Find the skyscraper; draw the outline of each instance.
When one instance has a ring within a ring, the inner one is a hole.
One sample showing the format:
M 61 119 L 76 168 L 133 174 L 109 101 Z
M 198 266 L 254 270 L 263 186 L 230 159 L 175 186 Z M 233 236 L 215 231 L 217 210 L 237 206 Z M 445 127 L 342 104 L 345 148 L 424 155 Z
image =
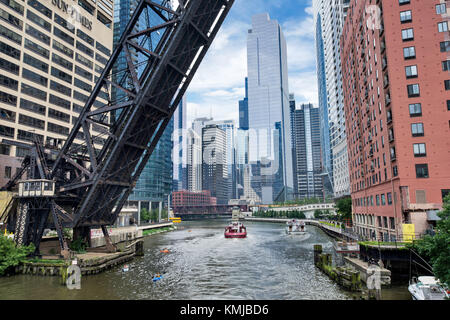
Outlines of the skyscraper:
M 341 39 L 341 55 L 345 102 L 346 120 L 348 131 L 347 137 L 349 148 L 352 206 L 355 229 L 360 235 L 381 240 L 407 239 L 409 235 L 404 233 L 404 227 L 412 228 L 415 236 L 423 234 L 436 223 L 436 212 L 442 208 L 444 197 L 450 193 L 450 127 L 450 95 L 449 54 L 450 50 L 448 8 L 448 2 L 398 1 L 380 0 L 375 6 L 367 1 L 352 1 L 350 6 Z
M 172 138 L 174 127 L 174 119 L 172 118 L 161 137 L 140 176 L 133 191 L 129 197 L 129 201 L 137 201 L 140 207 L 148 207 L 158 208 L 160 203 L 167 201 L 168 195 L 172 192 L 173 174 L 172 149 L 173 145 Z M 122 33 L 139 1 L 140 0 L 117 0 L 115 3 L 115 16 L 114 43 L 118 43 Z M 113 73 L 116 77 L 120 77 L 121 72 L 125 67 L 127 63 L 125 57 L 119 57 L 114 70 L 113 68 Z M 144 25 L 148 22 L 146 19 L 150 20 L 155 13 L 149 12 L 149 15 L 142 15 L 142 19 L 139 23 Z M 112 90 L 112 94 L 115 95 L 115 99 L 120 99 L 122 94 L 120 90 Z M 130 52 L 134 60 L 139 60 L 140 56 L 135 52 Z M 138 67 L 138 75 L 141 71 Z M 152 45 L 149 43 L 144 45 Z M 126 87 L 127 84 L 122 84 Z
M 239 128 L 243 130 L 248 130 L 249 126 L 248 117 L 248 79 L 246 76 L 245 81 L 245 96 L 243 100 L 239 100 Z
M 174 125 L 173 136 L 172 138 L 173 142 L 172 156 L 173 164 L 173 187 L 172 185 L 174 191 L 183 190 L 187 190 L 188 187 L 187 182 L 187 170 L 186 165 L 187 161 L 186 146 L 187 141 L 186 138 L 186 115 L 187 111 L 186 104 L 186 99 L 184 95 L 173 116 Z
M 0 85 L 0 186 L 4 185 L 20 168 L 23 157 L 29 153 L 29 146 L 36 140 L 43 144 L 61 145 L 70 132 L 85 104 L 112 51 L 113 46 L 112 37 L 112 1 L 95 2 L 82 0 L 75 2 L 66 2 L 66 6 L 62 7 L 59 2 L 48 0 L 11 1 L 0 1 Z M 96 134 L 94 142 L 96 150 L 101 149 L 106 138 L 99 133 L 99 128 L 106 128 L 95 123 L 93 130 Z M 108 94 L 102 91 L 92 109 L 108 104 Z M 74 142 L 81 145 L 85 139 L 79 135 Z
M 226 131 L 213 124 L 205 126 L 202 130 L 202 152 L 203 156 L 202 165 L 202 186 L 203 190 L 209 190 L 212 196 L 217 198 L 217 204 L 228 204 L 227 179 L 228 174 L 227 170 L 226 145 Z
M 187 189 L 194 192 L 198 191 L 202 191 L 202 148 L 201 137 L 193 129 L 189 128 L 186 134 L 186 152 L 187 162 L 186 166 L 187 170 Z
M 210 124 L 217 125 L 221 129 L 225 131 L 226 135 L 226 164 L 227 176 L 226 180 L 227 188 L 227 199 L 237 199 L 236 164 L 236 129 L 234 120 L 220 120 L 216 121 L 209 121 L 204 124 L 209 126 Z
M 252 166 L 252 185 L 263 203 L 271 203 L 275 201 L 284 201 L 289 198 L 292 192 L 293 184 L 292 156 L 290 141 L 289 99 L 286 46 L 286 42 L 280 26 L 276 20 L 271 20 L 266 12 L 252 17 L 252 29 L 248 30 L 247 45 L 248 85 L 249 152 L 249 162 Z
M 349 0 L 313 0 L 317 68 L 318 82 L 319 104 L 321 124 L 321 130 L 323 174 L 327 193 L 332 192 L 336 198 L 350 194 L 349 183 L 348 162 L 345 119 L 343 104 L 343 97 L 339 39 L 341 35 L 346 14 L 349 4 Z
M 320 132 L 319 109 L 312 106 L 312 104 L 302 104 L 300 108 L 292 110 L 293 143 L 295 152 L 295 163 L 294 163 L 296 175 L 295 179 L 297 180 L 295 184 L 298 188 L 294 192 L 299 199 L 312 198 L 323 198 L 323 186 L 321 172 L 321 155 Z

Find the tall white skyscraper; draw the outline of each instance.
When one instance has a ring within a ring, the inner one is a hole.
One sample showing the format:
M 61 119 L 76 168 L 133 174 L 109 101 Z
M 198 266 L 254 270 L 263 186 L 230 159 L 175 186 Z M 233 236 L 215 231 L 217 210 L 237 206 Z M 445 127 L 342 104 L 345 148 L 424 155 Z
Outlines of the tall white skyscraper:
M 319 109 L 321 121 L 322 161 L 324 165 L 323 170 L 326 177 L 330 179 L 333 186 L 334 197 L 341 197 L 350 193 L 350 187 L 344 108 L 340 54 L 340 38 L 346 14 L 350 0 L 313 0 L 314 20 L 317 54 L 317 65 L 319 100 Z
M 291 196 L 293 185 L 293 179 L 292 156 L 290 138 L 289 92 L 288 85 L 287 57 L 286 42 L 280 26 L 276 20 L 271 20 L 267 13 L 252 16 L 252 29 L 248 30 L 247 45 L 248 85 L 249 154 L 249 162 L 252 167 L 252 184 L 253 188 L 264 203 L 271 203 L 275 201 L 285 201 Z
M 186 164 L 187 172 L 186 174 L 187 178 L 187 189 L 190 191 L 202 191 L 202 139 L 193 129 L 189 128 L 186 133 L 186 148 L 187 166 Z

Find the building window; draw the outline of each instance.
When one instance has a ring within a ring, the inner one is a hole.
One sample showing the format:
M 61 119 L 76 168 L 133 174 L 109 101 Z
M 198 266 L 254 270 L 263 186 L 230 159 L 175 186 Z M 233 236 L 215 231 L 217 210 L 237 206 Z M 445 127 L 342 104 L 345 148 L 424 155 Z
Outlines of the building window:
M 70 97 L 71 97 L 72 92 L 71 88 L 67 87 L 52 80 L 50 82 L 50 89 L 54 90 Z
M 30 35 L 38 40 L 43 42 L 45 44 L 49 45 L 50 43 L 50 37 L 42 32 L 27 24 L 25 28 L 26 33 Z
M 411 10 L 406 10 L 408 11 L 404 11 L 400 12 L 400 19 L 401 23 L 405 23 L 410 22 L 412 21 L 412 17 Z
M 39 74 L 25 68 L 23 68 L 22 71 L 22 77 L 29 80 L 33 82 L 41 85 L 47 87 L 48 83 L 48 79 L 47 78 L 40 75 Z
M 28 39 L 24 39 L 25 48 L 26 48 L 37 54 L 41 55 L 43 57 L 48 59 L 49 57 L 49 50 L 48 50 L 41 46 Z
M 75 29 L 75 26 L 74 26 L 61 17 L 57 14 L 55 13 L 54 21 L 58 24 L 63 27 L 68 31 L 72 33 L 74 33 Z
M 447 100 L 447 110 L 450 111 L 450 100 Z
M 73 58 L 73 54 L 75 52 L 71 49 L 67 47 L 59 42 L 55 40 L 53 40 L 53 48 L 57 50 L 71 58 Z
M 376 205 L 379 206 L 380 204 L 380 199 L 379 195 L 376 195 Z
M 20 100 L 20 108 L 31 111 L 32 112 L 43 115 L 45 115 L 46 111 L 46 107 L 44 106 L 22 98 Z
M 413 28 L 408 28 L 410 29 L 403 29 L 402 32 L 402 40 L 405 41 L 410 41 L 414 40 L 414 37 Z
M 5 169 L 4 178 L 6 178 L 10 179 L 11 177 L 11 169 L 13 169 L 9 166 L 5 166 Z
M 440 51 L 442 52 L 446 52 L 450 51 L 450 41 L 443 41 L 445 42 L 440 42 Z
M 425 143 L 419 143 L 417 144 L 413 144 L 413 149 L 415 158 L 416 157 L 422 157 L 426 156 L 426 148 Z
M 445 71 L 449 71 L 450 69 L 450 60 L 445 60 L 447 61 L 442 61 L 442 70 Z
M 411 123 L 412 136 L 415 137 L 420 136 L 424 136 L 424 134 L 423 123 L 413 123 L 412 125 Z
M 44 91 L 43 91 L 31 86 L 24 83 L 22 83 L 21 88 L 21 92 L 28 95 L 41 100 L 46 101 L 47 99 L 47 93 Z
M 450 90 L 450 80 L 445 80 L 444 82 L 445 90 Z
M 2 58 L 0 58 L 0 68 L 16 75 L 19 75 L 19 65 L 9 61 Z
M 415 51 L 415 47 L 413 46 L 411 47 L 409 47 L 403 48 L 404 58 L 407 59 L 412 59 L 416 57 Z
M 48 72 L 49 65 L 48 64 L 37 59 L 25 53 L 24 52 L 23 61 L 23 62 L 41 71 L 44 71 L 45 73 L 49 73 Z
M 38 11 L 43 14 L 47 17 L 51 19 L 52 15 L 52 11 L 38 1 L 34 0 L 28 0 L 28 4 Z
M 394 177 L 398 176 L 398 167 L 396 166 L 394 166 L 392 167 L 393 171 L 393 175 Z
M 17 91 L 18 87 L 18 81 L 5 76 L 1 74 L 0 75 L 0 85 Z
M 59 97 L 52 94 L 50 94 L 49 101 L 51 103 L 66 109 L 70 110 L 70 101 L 64 99 Z
M 65 41 L 69 44 L 73 46 L 74 44 L 74 38 L 69 35 L 58 28 L 56 27 L 54 27 L 54 32 L 53 30 L 54 35 L 55 35 L 61 39 Z
M 27 19 L 28 19 L 36 24 L 49 32 L 51 31 L 51 24 L 42 18 L 32 12 L 33 11 L 28 10 L 27 11 Z
M 447 32 L 448 30 L 448 23 L 449 22 L 446 21 L 438 23 L 438 32 Z
M 395 147 L 391 147 L 390 150 L 390 155 L 391 161 L 396 159 L 396 154 Z
M 389 218 L 390 225 L 390 229 L 393 229 L 391 230 L 395 229 L 395 225 L 394 218 L 392 217 Z
M 1 144 L 0 145 L 0 154 L 5 155 L 10 155 L 10 147 L 9 145 Z
M 406 78 L 414 78 L 418 76 L 417 71 L 417 66 L 415 65 L 411 66 L 409 66 L 405 67 Z
M 429 178 L 428 165 L 426 164 L 417 164 L 415 165 L 416 173 L 416 178 Z
M 51 74 L 57 78 L 62 80 L 70 84 L 72 84 L 72 76 L 69 74 L 58 69 L 54 67 L 52 67 L 51 70 Z
M 421 116 L 422 114 L 421 104 L 420 103 L 416 103 L 414 104 L 409 104 L 409 109 L 410 117 L 414 117 Z
M 392 203 L 392 194 L 391 193 L 387 193 L 387 201 L 388 205 L 391 205 Z
M 403 5 L 411 3 L 410 2 L 410 0 L 399 0 L 399 5 Z
M 385 193 L 381 194 L 381 203 L 382 205 L 386 205 L 386 203 L 385 194 L 383 194 Z
M 419 84 L 414 84 L 410 85 L 407 85 L 408 98 L 409 97 L 416 97 L 420 96 L 420 93 Z
M 446 5 L 445 3 L 441 3 L 436 5 L 436 13 L 439 14 L 445 14 L 446 12 Z
M 0 136 L 2 136 L 7 137 L 14 138 L 14 128 L 6 126 L 0 125 Z
M 18 34 L 15 32 L 10 30 L 2 25 L 0 25 L 0 35 L 20 45 L 21 45 L 22 39 L 22 37 Z
M 21 124 L 35 128 L 44 130 L 45 125 L 45 121 L 31 117 L 24 115 L 20 114 L 19 117 L 19 124 Z
M 0 52 L 1 52 L 7 55 L 12 58 L 19 60 L 20 58 L 20 50 L 17 49 L 7 44 L 0 41 Z

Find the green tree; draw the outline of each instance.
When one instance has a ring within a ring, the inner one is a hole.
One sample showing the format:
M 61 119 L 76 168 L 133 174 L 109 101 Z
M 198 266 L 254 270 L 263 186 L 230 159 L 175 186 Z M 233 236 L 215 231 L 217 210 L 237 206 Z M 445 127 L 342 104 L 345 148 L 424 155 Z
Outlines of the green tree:
M 322 217 L 323 216 L 323 212 L 319 209 L 316 209 L 314 212 L 314 218 L 318 219 Z
M 450 195 L 449 195 L 443 199 L 443 210 L 436 214 L 442 219 L 436 222 L 436 234 L 432 236 L 428 235 L 421 239 L 415 242 L 414 247 L 418 250 L 419 254 L 423 255 L 429 258 L 435 275 L 440 281 L 450 286 L 450 209 Z
M 143 221 L 149 221 L 150 219 L 150 215 L 149 211 L 146 208 L 142 208 L 140 214 L 140 219 Z
M 351 197 L 340 198 L 336 203 L 336 206 L 338 217 L 340 221 L 344 221 L 346 219 L 351 219 L 352 215 L 352 204 Z
M 154 222 L 158 221 L 159 213 L 160 212 L 156 209 L 152 209 L 150 215 L 151 220 Z
M 0 275 L 4 274 L 11 268 L 16 266 L 25 261 L 28 255 L 35 251 L 35 246 L 32 244 L 28 246 L 18 246 L 17 248 L 13 240 L 0 234 Z

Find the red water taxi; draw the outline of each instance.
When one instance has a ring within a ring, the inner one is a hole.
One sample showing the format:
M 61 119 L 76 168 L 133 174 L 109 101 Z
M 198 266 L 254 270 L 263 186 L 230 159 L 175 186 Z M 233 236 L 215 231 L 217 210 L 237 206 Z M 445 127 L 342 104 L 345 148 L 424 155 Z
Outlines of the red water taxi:
M 234 221 L 236 222 L 231 222 L 225 229 L 224 236 L 225 234 L 225 238 L 244 238 L 248 235 L 247 234 L 246 228 L 242 223 Z

